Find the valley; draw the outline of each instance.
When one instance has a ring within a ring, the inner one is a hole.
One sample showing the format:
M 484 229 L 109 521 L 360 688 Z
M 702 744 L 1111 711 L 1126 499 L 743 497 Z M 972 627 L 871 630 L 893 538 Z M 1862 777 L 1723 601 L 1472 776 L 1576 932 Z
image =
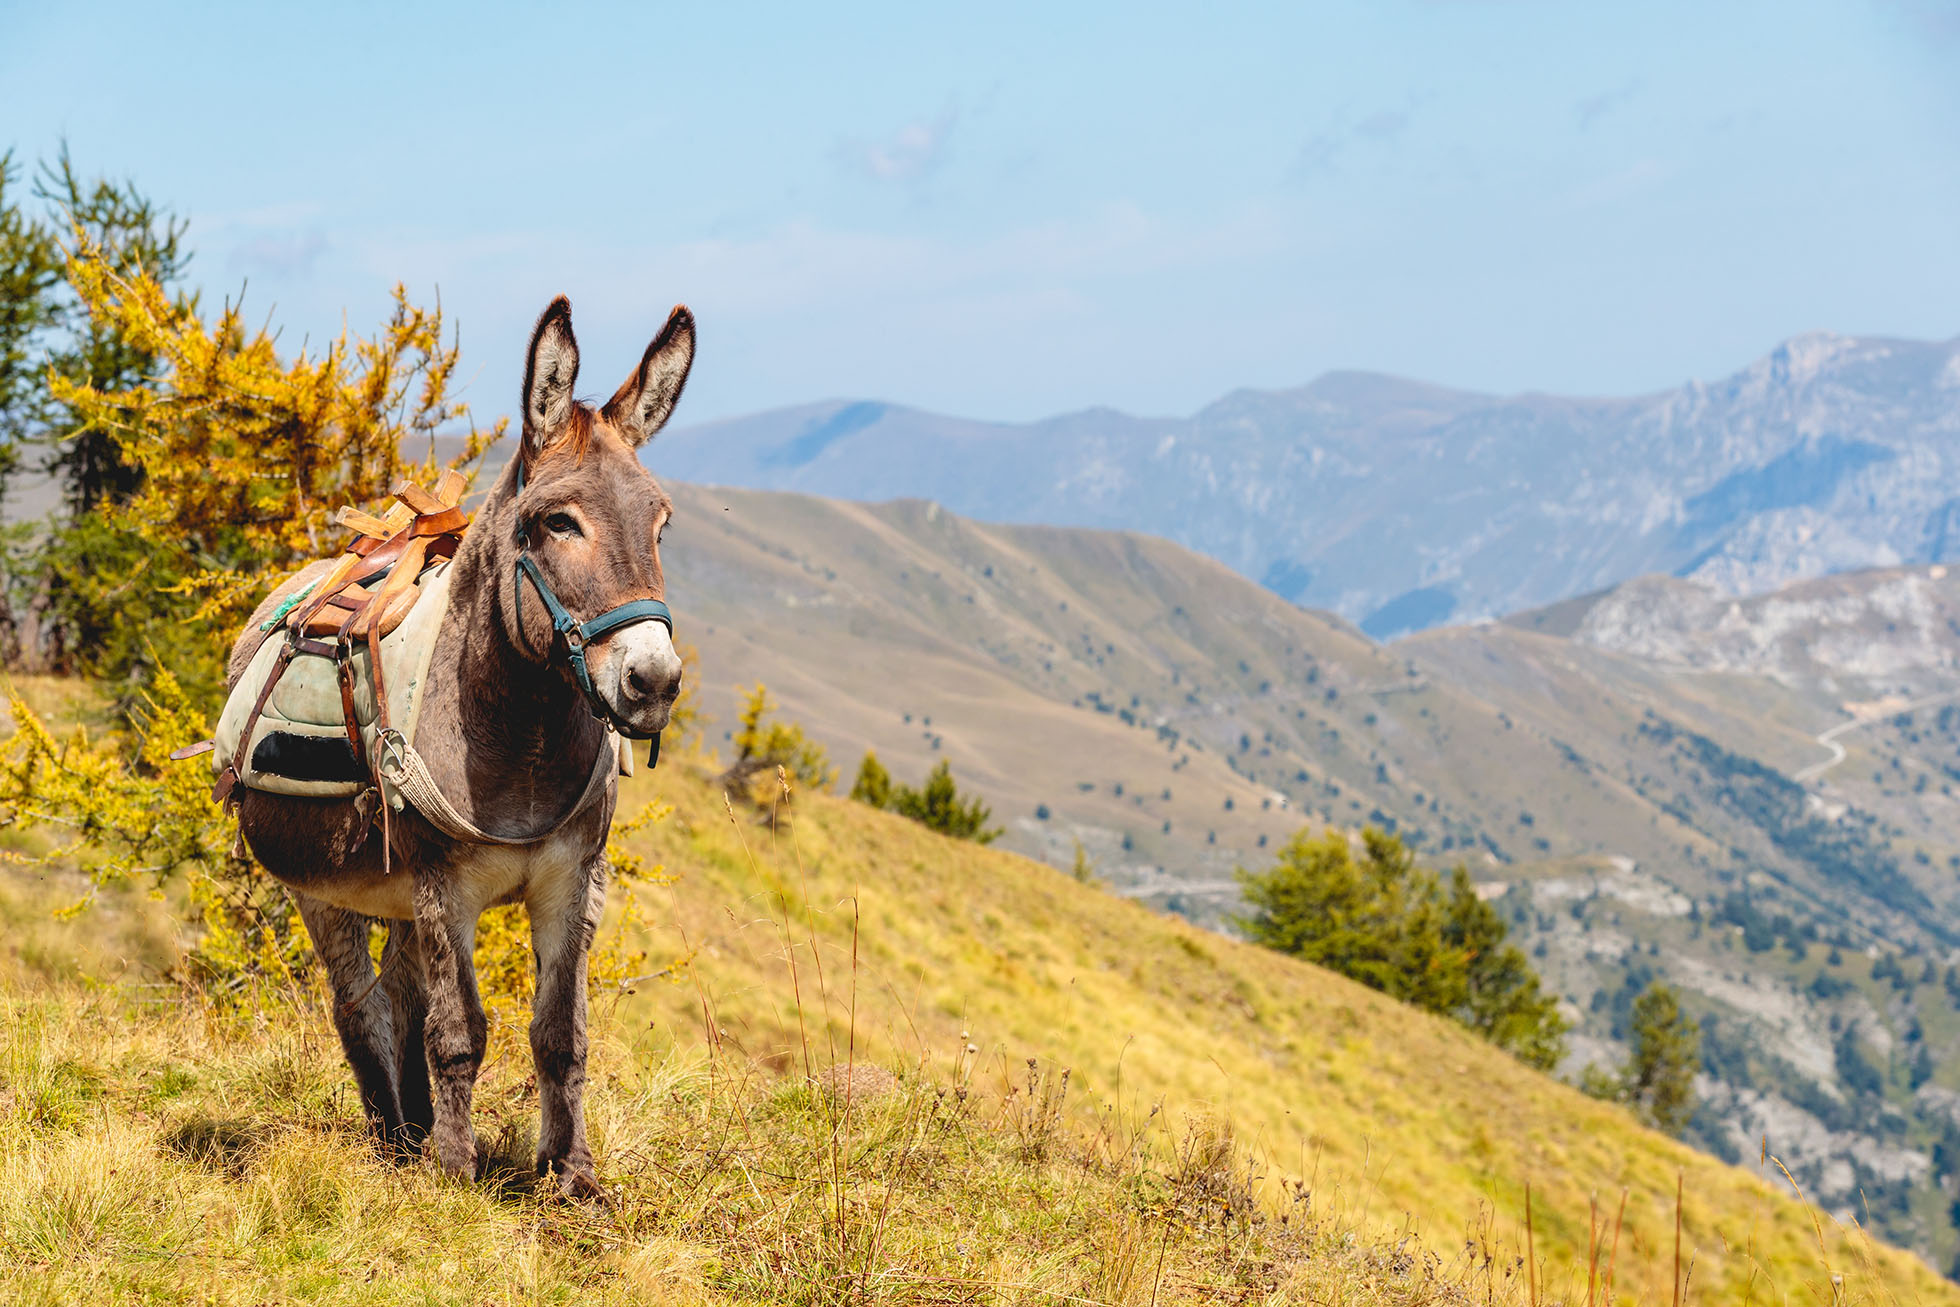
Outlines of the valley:
M 831 751 L 845 789 L 865 748 L 911 780 L 940 758 L 993 807 L 1004 845 L 1066 868 L 1079 841 L 1111 891 L 1218 928 L 1235 910 L 1234 868 L 1259 866 L 1301 825 L 1396 829 L 1431 865 L 1467 864 L 1519 933 L 1578 1024 L 1567 1074 L 1616 1059 L 1631 998 L 1652 974 L 1679 984 L 1709 1033 L 1695 1143 L 1740 1160 L 1768 1145 L 1835 1213 L 1865 1219 L 1946 1269 L 1960 1248 L 1949 1209 L 1960 1161 L 1955 946 L 1960 710 L 1937 701 L 1955 689 L 1960 580 L 1930 566 L 1827 578 L 1737 601 L 1690 580 L 1645 580 L 1551 608 L 1379 645 L 1340 617 L 1306 610 L 1171 542 L 1129 533 L 979 524 L 919 500 L 872 505 L 675 484 L 678 513 L 666 550 L 684 640 L 699 646 L 711 743 L 733 725 L 734 685 L 759 680 Z M 1846 759 L 1805 784 L 1795 776 L 1833 755 L 1817 738 L 1832 732 Z

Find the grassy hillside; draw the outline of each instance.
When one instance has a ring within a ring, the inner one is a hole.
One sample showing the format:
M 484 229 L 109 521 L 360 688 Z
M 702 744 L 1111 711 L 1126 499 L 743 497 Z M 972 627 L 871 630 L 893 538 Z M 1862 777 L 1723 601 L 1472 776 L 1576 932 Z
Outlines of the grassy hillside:
M 700 643 L 717 733 L 732 724 L 731 684 L 761 677 L 849 770 L 865 746 L 913 777 L 941 756 L 994 807 L 1009 847 L 1066 867 L 1079 838 L 1117 891 L 1211 924 L 1233 910 L 1232 867 L 1258 865 L 1303 822 L 1389 826 L 1433 865 L 1468 862 L 1581 1025 L 1567 1073 L 1622 1057 L 1626 1011 L 1637 988 L 1658 975 L 1680 987 L 1710 1035 L 1693 1140 L 1732 1159 L 1756 1156 L 1764 1135 L 1831 1212 L 1866 1219 L 1944 1268 L 1960 1264 L 1952 1201 L 1960 1168 L 1960 1049 L 1936 1034 L 1960 1026 L 1960 975 L 1945 981 L 1959 927 L 1960 706 L 1934 697 L 1960 682 L 1960 576 L 1925 567 L 1829 579 L 1735 605 L 1678 582 L 1646 581 L 1513 621 L 1447 629 L 1379 646 L 1337 618 L 1296 608 L 1212 562 L 1162 540 L 1122 533 L 977 524 L 918 501 L 871 505 L 687 486 L 667 548 L 684 635 Z M 1837 739 L 1848 757 L 1819 779 L 1795 779 L 1830 752 L 1815 737 L 1856 719 Z M 1871 977 L 1896 965 L 1912 984 Z
M 1628 1193 L 1616 1278 L 1623 1296 L 1668 1302 L 1677 1173 L 1694 1300 L 1775 1300 L 1948 1302 L 1960 1296 L 1912 1258 L 1822 1223 L 1777 1184 L 1720 1164 L 1516 1064 L 1462 1032 L 1323 972 L 1159 916 L 1010 854 L 943 840 L 899 819 L 825 796 L 798 798 L 792 822 L 774 832 L 726 806 L 696 766 L 681 759 L 629 784 L 628 803 L 659 795 L 675 808 L 641 843 L 677 879 L 641 893 L 650 970 L 685 955 L 692 963 L 602 1003 L 592 1115 L 602 1174 L 621 1187 L 610 1211 L 545 1205 L 518 1183 L 459 1188 L 372 1161 L 360 1139 L 351 1086 L 313 997 L 253 1014 L 216 1016 L 144 981 L 168 952 L 154 903 L 123 895 L 79 927 L 49 920 L 33 876 L 9 871 L 1 1231 L 18 1252 L 0 1289 L 9 1300 L 762 1301 L 862 1297 L 888 1301 L 1108 1302 L 1525 1300 L 1523 1186 L 1530 1183 L 1544 1300 L 1584 1296 L 1589 1198 L 1608 1212 Z M 478 1127 L 503 1162 L 522 1161 L 533 1112 L 519 1028 L 498 1024 Z M 821 1081 L 836 1064 L 860 1068 L 840 1162 L 821 1097 L 803 1088 L 806 1062 Z
M 869 745 L 902 773 L 921 771 L 940 755 L 995 805 L 1011 846 L 1064 864 L 1079 837 L 1121 887 L 1213 921 L 1236 899 L 1229 874 L 1308 820 L 1391 825 L 1428 856 L 1473 857 L 1480 865 L 1608 847 L 1638 857 L 1676 846 L 1676 831 L 1651 826 L 1659 804 L 1593 778 L 1577 788 L 1552 822 L 1534 822 L 1562 756 L 1539 732 L 1515 730 L 1500 710 L 1328 615 L 1303 610 L 1168 541 L 1132 534 L 976 524 L 918 502 L 865 505 L 715 488 L 683 488 L 668 549 L 676 606 L 724 695 L 730 682 L 760 677 L 849 764 Z M 711 694 L 708 707 L 728 726 L 730 705 Z
M 1016 856 L 941 839 L 899 820 L 824 796 L 800 799 L 801 817 L 778 835 L 731 816 L 708 787 L 663 775 L 659 787 L 676 809 L 650 842 L 680 881 L 657 898 L 656 957 L 695 949 L 695 984 L 644 989 L 622 1009 L 685 1040 L 699 1032 L 704 1001 L 733 1046 L 770 1063 L 798 1066 L 803 1042 L 792 994 L 800 983 L 819 1061 L 856 1043 L 876 1060 L 948 1064 L 964 1040 L 978 1046 L 982 1082 L 1005 1094 L 1022 1080 L 1027 1059 L 1068 1070 L 1082 1111 L 1143 1115 L 1157 1103 L 1170 1121 L 1221 1113 L 1260 1157 L 1263 1174 L 1307 1178 L 1322 1209 L 1381 1232 L 1415 1229 L 1431 1249 L 1451 1249 L 1480 1229 L 1517 1251 L 1523 1243 L 1523 1186 L 1533 1185 L 1536 1246 L 1553 1284 L 1583 1284 L 1589 1197 L 1611 1206 L 1623 1186 L 1629 1193 L 1620 1283 L 1665 1300 L 1677 1171 L 1685 1175 L 1687 1238 L 1707 1300 L 1727 1299 L 1757 1277 L 1757 1291 L 1826 1300 L 1824 1262 L 1855 1280 L 1862 1253 L 1833 1228 L 1821 1259 L 1812 1217 L 1781 1182 L 1771 1183 L 1639 1127 L 1626 1114 L 1523 1067 L 1449 1023 L 1406 1009 L 1340 977 L 1149 912 Z M 1957 1294 L 1913 1257 L 1874 1252 L 1870 1271 L 1903 1296 L 1942 1301 Z M 792 977 L 784 949 L 784 921 L 799 967 Z
M 1457 628 L 1382 647 L 1334 616 L 1303 610 L 1171 542 L 1127 533 L 977 524 L 918 501 L 868 505 L 722 488 L 676 487 L 680 513 L 668 546 L 677 612 L 714 673 L 708 705 L 724 730 L 732 724 L 732 684 L 759 678 L 850 767 L 865 746 L 912 775 L 943 756 L 997 808 L 1009 846 L 1065 866 L 1079 837 L 1121 887 L 1212 920 L 1233 901 L 1229 875 L 1308 819 L 1390 826 L 1431 859 L 1467 859 L 1479 871 L 1581 856 L 1607 856 L 1663 868 L 1694 898 L 1718 893 L 1738 871 L 1766 871 L 1881 940 L 1960 930 L 1944 875 L 1960 844 L 1947 795 L 1919 777 L 1951 787 L 1934 757 L 1893 778 L 1870 776 L 1875 732 L 1845 737 L 1853 759 L 1829 778 L 1848 803 L 1911 831 L 1912 849 L 1874 845 L 1886 876 L 1869 884 L 1840 884 L 1842 867 L 1777 843 L 1777 822 L 1728 802 L 1726 779 L 1683 766 L 1676 740 L 1641 728 L 1655 718 L 1785 775 L 1826 755 L 1815 734 L 1844 720 L 1839 697 L 1882 699 L 1883 685 L 1797 686 L 1765 675 L 1658 664 L 1516 625 Z

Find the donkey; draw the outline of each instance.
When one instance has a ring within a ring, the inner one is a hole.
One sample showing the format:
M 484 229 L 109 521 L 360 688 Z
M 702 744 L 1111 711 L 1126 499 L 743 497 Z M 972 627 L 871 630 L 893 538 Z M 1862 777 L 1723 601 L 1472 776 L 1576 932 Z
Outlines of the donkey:
M 553 616 L 588 622 L 599 615 L 664 607 L 659 543 L 673 505 L 635 453 L 671 416 L 693 363 L 694 318 L 678 306 L 618 392 L 597 411 L 573 397 L 579 362 L 567 300 L 559 296 L 542 314 L 529 341 L 520 446 L 477 513 L 454 558 L 450 608 L 437 639 L 415 742 L 441 794 L 465 821 L 504 844 L 449 839 L 411 806 L 391 822 L 391 870 L 370 803 L 240 790 L 240 831 L 256 858 L 295 894 L 303 921 L 332 982 L 336 1025 L 371 1127 L 386 1151 L 415 1156 L 429 1140 L 442 1170 L 474 1178 L 479 1161 L 470 1108 L 487 1034 L 471 956 L 477 921 L 487 906 L 523 901 L 531 923 L 537 980 L 530 1036 L 542 1116 L 535 1165 L 568 1198 L 600 1195 L 584 1124 L 587 957 L 605 902 L 605 845 L 616 801 L 617 769 L 599 786 L 600 752 L 617 748 L 602 714 L 626 736 L 653 737 L 668 723 L 683 669 L 663 620 L 636 620 L 574 645 Z M 320 562 L 282 584 L 251 618 L 228 661 L 234 685 L 264 637 L 259 628 L 283 599 L 327 570 Z M 378 974 L 367 947 L 374 919 L 389 927 Z M 570 672 L 567 646 L 583 647 L 582 690 Z

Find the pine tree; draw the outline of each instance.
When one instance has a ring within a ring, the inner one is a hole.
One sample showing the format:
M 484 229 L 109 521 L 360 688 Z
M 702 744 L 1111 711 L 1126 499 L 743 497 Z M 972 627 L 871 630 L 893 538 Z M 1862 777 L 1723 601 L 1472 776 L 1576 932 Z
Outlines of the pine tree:
M 44 425 L 47 406 L 43 339 L 61 315 L 56 292 L 61 283 L 62 253 L 53 232 L 23 208 L 17 198 L 19 171 L 10 152 L 0 156 L 0 493 L 4 493 L 6 481 L 21 463 L 23 446 Z
M 1623 1098 L 1634 1106 L 1649 1123 L 1671 1135 L 1681 1134 L 1694 1110 L 1693 1079 L 1700 1066 L 1698 1025 L 1681 1009 L 1676 991 L 1664 983 L 1656 980 L 1634 1001 L 1630 1020 L 1631 1058 L 1621 1081 Z
M 116 278 L 144 275 L 171 294 L 178 311 L 194 310 L 196 300 L 178 290 L 191 255 L 183 243 L 188 224 L 159 209 L 128 182 L 82 181 L 64 145 L 54 164 L 43 164 L 34 192 Z M 165 363 L 154 344 L 123 329 L 116 321 L 64 303 L 58 306 L 58 324 L 65 339 L 49 361 L 54 373 L 69 385 L 104 392 L 129 391 L 156 377 Z M 63 407 L 54 410 L 45 437 L 52 445 L 48 464 L 58 475 L 70 512 L 79 518 L 105 500 L 127 500 L 142 483 L 142 468 L 126 457 L 112 431 L 101 422 Z
M 1465 954 L 1468 972 L 1468 995 L 1462 1021 L 1528 1064 L 1547 1071 L 1555 1068 L 1566 1052 L 1564 1035 L 1570 1027 L 1559 1011 L 1557 997 L 1543 992 L 1541 981 L 1520 949 L 1507 943 L 1508 927 L 1500 915 L 1477 895 L 1466 869 L 1458 867 L 1452 875 L 1449 906 L 1444 929 L 1445 940 Z
M 1359 860 L 1346 836 L 1331 829 L 1318 838 L 1303 830 L 1280 851 L 1274 867 L 1262 873 L 1239 872 L 1244 897 L 1254 912 L 1235 922 L 1253 941 L 1334 970 L 1416 1006 L 1456 1019 L 1533 1066 L 1549 1069 L 1563 1057 L 1566 1024 L 1522 952 L 1506 943 L 1508 926 L 1478 897 L 1466 871 L 1456 870 L 1447 896 L 1435 874 L 1416 865 L 1414 854 L 1396 836 L 1372 828 L 1364 832 Z
M 949 763 L 942 759 L 928 775 L 923 786 L 916 788 L 894 781 L 872 751 L 867 751 L 852 789 L 850 797 L 917 821 L 939 833 L 984 844 L 991 843 L 1003 832 L 987 826 L 992 810 L 978 798 L 962 798 L 952 777 Z M 738 747 L 743 737 L 738 733 Z
M 893 787 L 890 775 L 876 757 L 875 752 L 867 750 L 849 796 L 852 799 L 880 809 L 888 808 L 891 804 Z
M 949 763 L 943 759 L 936 764 L 919 790 L 902 784 L 895 788 L 891 805 L 893 810 L 943 834 L 984 844 L 990 843 L 1002 833 L 999 829 L 986 827 L 992 811 L 980 799 L 962 800 L 952 776 Z

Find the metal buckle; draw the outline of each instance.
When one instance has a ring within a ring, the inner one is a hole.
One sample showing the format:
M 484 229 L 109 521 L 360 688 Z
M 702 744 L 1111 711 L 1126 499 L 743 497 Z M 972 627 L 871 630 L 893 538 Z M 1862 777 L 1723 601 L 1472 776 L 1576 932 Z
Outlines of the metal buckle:
M 398 728 L 390 726 L 377 732 L 376 739 L 378 748 L 377 769 L 390 783 L 398 785 L 408 770 L 407 754 L 408 743 Z

